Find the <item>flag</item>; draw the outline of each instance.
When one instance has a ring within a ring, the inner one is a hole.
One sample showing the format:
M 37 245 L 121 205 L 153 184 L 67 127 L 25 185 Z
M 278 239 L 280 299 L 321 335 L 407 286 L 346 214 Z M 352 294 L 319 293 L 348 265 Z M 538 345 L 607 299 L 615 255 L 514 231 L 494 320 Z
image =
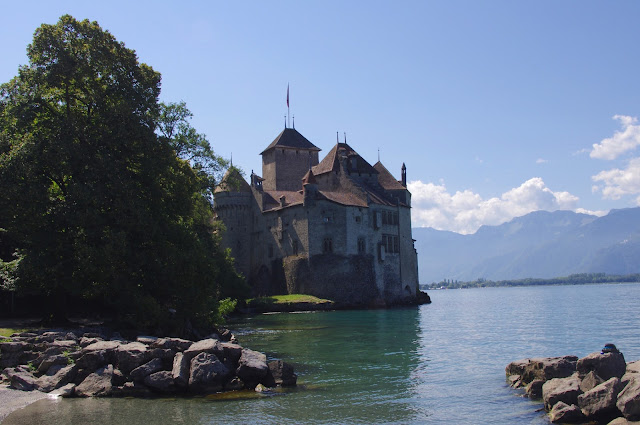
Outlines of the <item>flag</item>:
M 288 83 L 287 90 L 287 96 L 286 100 L 287 104 L 287 107 L 289 107 L 289 85 Z

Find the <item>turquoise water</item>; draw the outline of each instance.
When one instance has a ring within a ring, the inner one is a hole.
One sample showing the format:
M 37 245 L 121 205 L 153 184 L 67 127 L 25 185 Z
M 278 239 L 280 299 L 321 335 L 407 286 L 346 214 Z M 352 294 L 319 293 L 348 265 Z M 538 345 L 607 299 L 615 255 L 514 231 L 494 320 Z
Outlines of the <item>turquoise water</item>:
M 638 333 L 640 322 L 640 284 L 600 285 L 431 291 L 432 305 L 394 310 L 347 311 L 262 315 L 229 323 L 243 345 L 294 364 L 300 384 L 297 389 L 272 395 L 242 394 L 239 399 L 225 400 L 203 398 L 142 400 L 129 399 L 43 400 L 7 417 L 2 425 L 20 424 L 149 423 L 217 424 L 222 423 L 246 424 L 297 423 L 352 424 L 386 423 L 393 424 L 549 424 L 541 405 L 522 397 L 505 384 L 504 368 L 511 361 L 533 356 L 584 355 L 598 350 L 607 342 L 614 342 L 629 361 L 640 359 L 640 339 Z

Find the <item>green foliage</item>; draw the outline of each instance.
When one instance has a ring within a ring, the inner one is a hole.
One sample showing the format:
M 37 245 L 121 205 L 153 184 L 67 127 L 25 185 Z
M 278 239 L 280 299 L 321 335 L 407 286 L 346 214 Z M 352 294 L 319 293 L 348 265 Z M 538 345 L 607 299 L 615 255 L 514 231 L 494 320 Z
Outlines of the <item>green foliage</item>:
M 502 287 L 525 286 L 552 285 L 575 285 L 586 284 L 609 283 L 623 283 L 640 282 L 640 274 L 620 275 L 607 275 L 604 273 L 582 273 L 580 274 L 573 274 L 566 277 L 561 277 L 544 279 L 540 278 L 530 278 L 515 280 L 511 280 L 493 281 L 480 278 L 474 281 L 468 282 L 455 281 L 446 279 L 438 283 L 433 283 L 427 286 L 427 289 L 461 289 L 483 287 Z
M 75 360 L 70 356 L 70 351 L 66 350 L 62 352 L 62 355 L 66 358 L 67 362 L 68 365 L 75 364 Z
M 0 221 L 5 229 L 0 245 L 4 283 L 10 280 L 19 292 L 51 296 L 54 318 L 65 313 L 67 297 L 92 299 L 113 310 L 119 320 L 140 327 L 158 326 L 179 329 L 188 320 L 211 321 L 221 293 L 243 285 L 213 233 L 210 190 L 217 168 L 224 162 L 213 154 L 205 139 L 187 124 L 190 113 L 184 104 L 159 105 L 160 75 L 149 66 L 138 62 L 136 55 L 95 22 L 79 21 L 65 14 L 56 25 L 43 25 L 35 31 L 33 43 L 28 46 L 29 65 L 21 67 L 17 77 L 0 87 L 0 184 L 4 193 L 0 200 Z M 19 260 L 7 256 L 19 251 Z

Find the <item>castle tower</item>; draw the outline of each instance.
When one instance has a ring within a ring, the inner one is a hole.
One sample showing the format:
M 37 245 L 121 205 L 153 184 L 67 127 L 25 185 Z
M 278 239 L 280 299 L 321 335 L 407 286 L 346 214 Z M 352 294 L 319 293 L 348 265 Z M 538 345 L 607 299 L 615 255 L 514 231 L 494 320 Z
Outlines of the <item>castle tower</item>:
M 297 191 L 302 189 L 302 179 L 310 168 L 318 164 L 318 155 L 319 149 L 293 128 L 285 128 L 276 138 L 262 153 L 262 165 L 263 189 L 269 191 Z
M 230 248 L 235 264 L 236 270 L 248 278 L 250 270 L 250 240 L 253 223 L 253 218 L 251 206 L 253 197 L 251 189 L 237 168 L 231 166 L 222 179 L 220 184 L 214 190 L 214 210 L 216 218 L 224 223 L 226 229 L 222 235 L 222 246 Z

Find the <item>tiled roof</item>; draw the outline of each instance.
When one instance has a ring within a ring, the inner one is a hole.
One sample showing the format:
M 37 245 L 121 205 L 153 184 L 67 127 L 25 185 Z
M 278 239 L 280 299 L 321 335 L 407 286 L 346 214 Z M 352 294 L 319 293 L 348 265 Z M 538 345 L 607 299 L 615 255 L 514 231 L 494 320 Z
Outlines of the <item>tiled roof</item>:
M 386 190 L 407 190 L 400 182 L 399 183 L 380 161 L 379 161 L 372 167 L 378 171 L 378 181 L 382 187 Z
M 261 154 L 261 155 L 273 148 L 279 147 L 283 147 L 316 151 L 320 151 L 320 149 L 314 145 L 295 129 L 291 128 L 285 128 Z
M 280 208 L 280 197 L 285 196 L 285 206 L 295 205 L 303 203 L 303 196 L 302 191 L 264 191 L 263 202 L 265 211 Z
M 317 181 L 311 169 L 305 174 L 305 175 L 302 180 L 302 183 L 303 185 L 308 184 L 317 184 Z
M 235 167 L 231 166 L 225 174 L 222 179 L 219 185 L 215 188 L 214 193 L 225 192 L 251 192 L 251 188 L 242 175 L 239 170 Z
M 379 172 L 373 167 L 371 165 L 346 143 L 337 143 L 329 152 L 321 162 L 316 166 L 312 168 L 315 175 L 336 171 L 339 169 L 339 157 L 347 157 L 347 171 L 362 174 L 376 174 Z M 356 162 L 352 162 L 354 157 Z

